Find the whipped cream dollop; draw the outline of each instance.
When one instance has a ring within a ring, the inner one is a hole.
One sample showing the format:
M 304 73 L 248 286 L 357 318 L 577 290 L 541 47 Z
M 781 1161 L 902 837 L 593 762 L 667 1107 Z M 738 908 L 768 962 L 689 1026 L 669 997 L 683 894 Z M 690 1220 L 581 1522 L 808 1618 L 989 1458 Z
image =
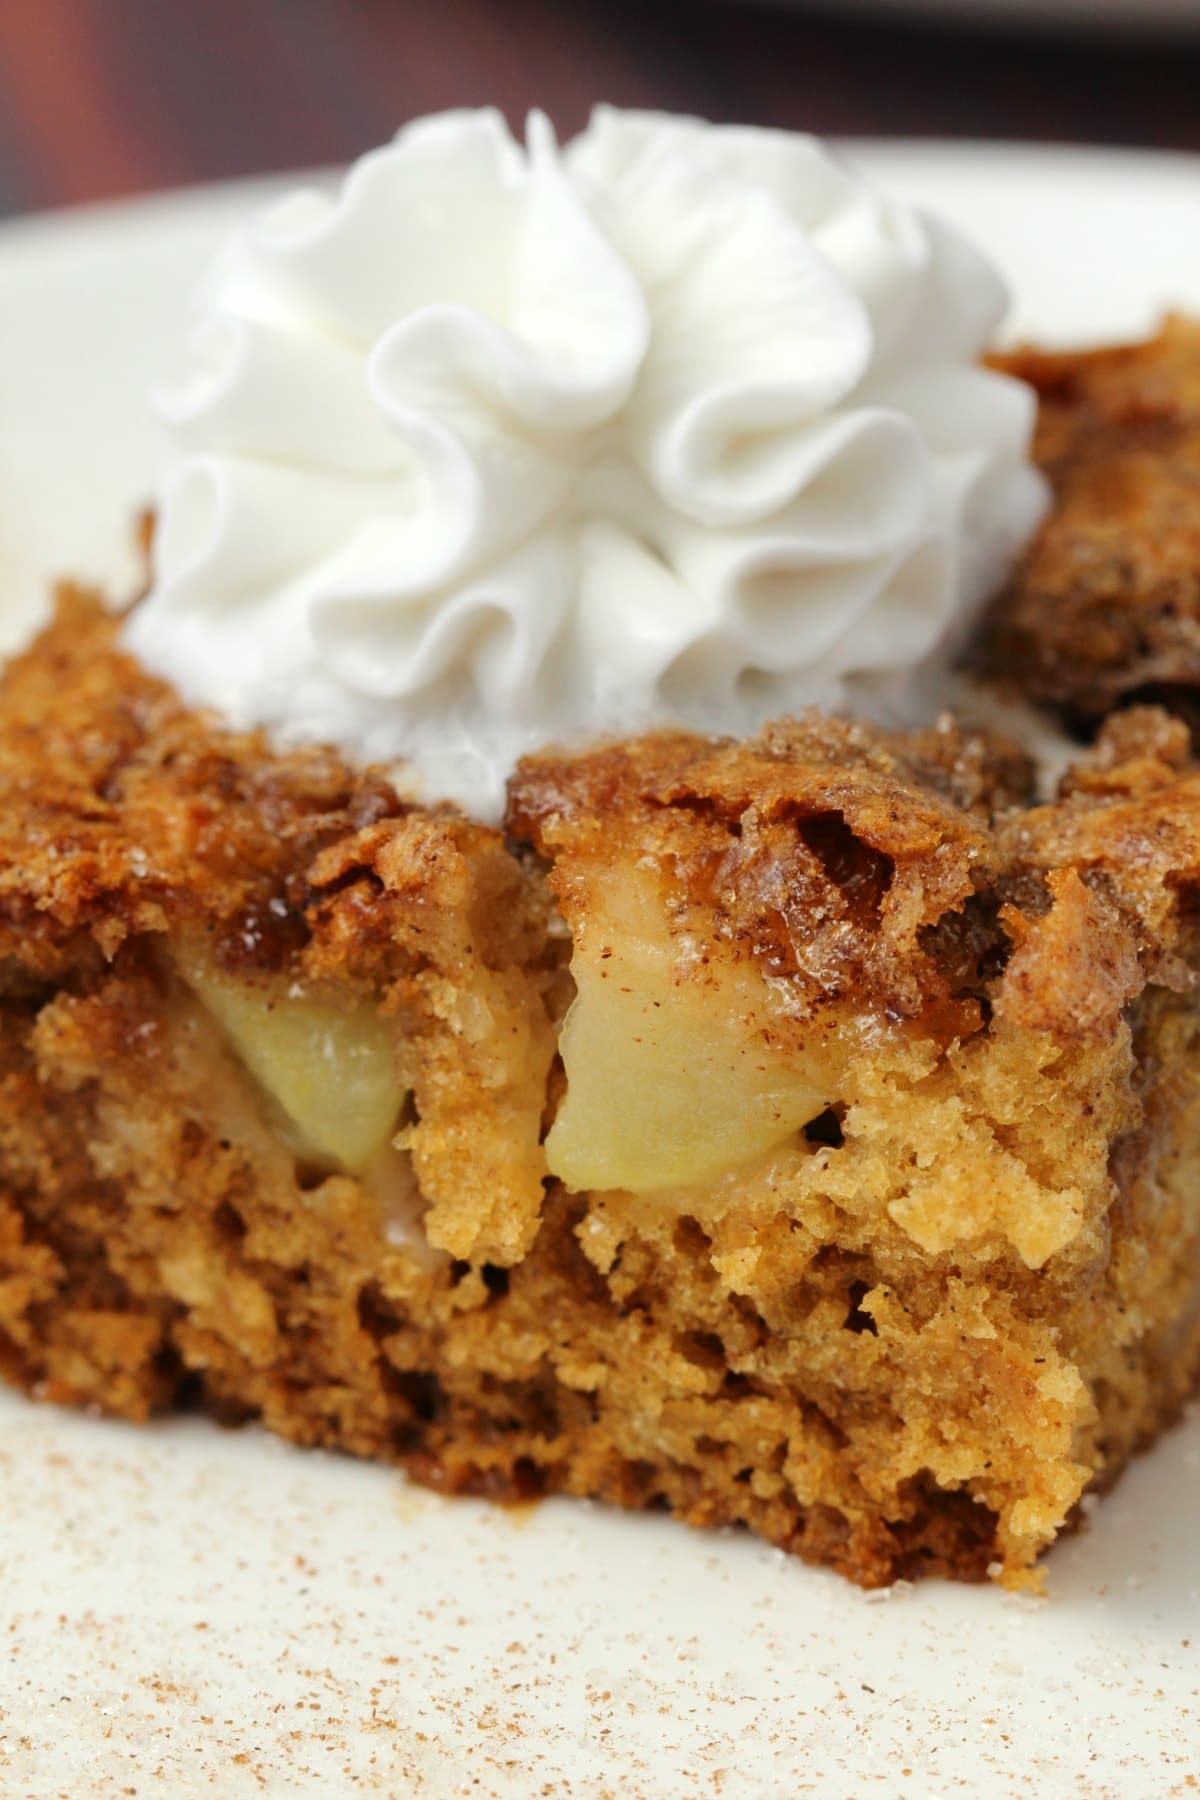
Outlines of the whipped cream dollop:
M 535 746 L 665 723 L 740 732 L 805 704 L 895 717 L 952 655 L 975 611 L 1034 528 L 1046 496 L 1028 457 L 1035 406 L 1029 389 L 976 363 L 1005 310 L 1004 287 L 987 263 L 949 227 L 881 197 L 811 137 L 602 108 L 565 148 L 536 112 L 521 145 L 495 111 L 453 113 L 419 121 L 351 168 L 338 193 L 297 192 L 240 232 L 218 260 L 200 294 L 186 377 L 156 398 L 174 446 L 161 482 L 152 589 L 125 625 L 129 647 L 192 699 L 289 742 L 331 741 L 359 760 L 392 764 L 403 789 L 495 818 L 515 759 Z

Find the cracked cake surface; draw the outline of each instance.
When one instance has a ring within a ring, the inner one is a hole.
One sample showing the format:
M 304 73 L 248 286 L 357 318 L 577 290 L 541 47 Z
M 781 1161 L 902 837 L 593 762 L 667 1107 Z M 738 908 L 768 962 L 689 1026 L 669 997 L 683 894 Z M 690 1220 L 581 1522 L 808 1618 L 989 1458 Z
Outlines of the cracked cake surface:
M 1021 1580 L 1094 1485 L 1175 1415 L 1200 1366 L 1200 1063 L 1193 981 L 1200 858 L 1200 779 L 1182 723 L 1151 706 L 1116 715 L 1047 803 L 1020 748 L 952 724 L 893 735 L 809 714 L 740 743 L 669 732 L 526 759 L 515 776 L 502 829 L 401 801 L 386 780 L 321 750 L 280 753 L 189 708 L 119 649 L 116 625 L 90 594 L 65 590 L 54 625 L 4 674 L 0 707 L 0 1359 L 33 1392 L 137 1418 L 184 1400 L 292 1437 L 398 1463 L 437 1488 L 508 1496 L 557 1491 L 670 1509 L 693 1523 L 737 1523 L 869 1586 L 923 1570 Z

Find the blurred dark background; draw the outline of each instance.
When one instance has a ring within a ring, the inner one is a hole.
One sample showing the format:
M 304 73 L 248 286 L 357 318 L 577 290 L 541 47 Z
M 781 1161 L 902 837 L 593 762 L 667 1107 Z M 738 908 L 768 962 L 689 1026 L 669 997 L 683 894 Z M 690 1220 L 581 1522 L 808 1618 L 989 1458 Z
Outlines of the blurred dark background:
M 516 122 L 531 103 L 545 105 L 564 134 L 580 126 L 594 100 L 695 110 L 710 116 L 808 128 L 827 133 L 1051 139 L 1200 149 L 1200 29 L 1171 38 L 1102 33 L 924 22 L 877 16 L 830 0 L 816 9 L 685 0 L 0 0 L 0 212 L 13 212 L 252 172 L 344 160 L 385 137 L 408 116 L 452 105 L 498 101 Z

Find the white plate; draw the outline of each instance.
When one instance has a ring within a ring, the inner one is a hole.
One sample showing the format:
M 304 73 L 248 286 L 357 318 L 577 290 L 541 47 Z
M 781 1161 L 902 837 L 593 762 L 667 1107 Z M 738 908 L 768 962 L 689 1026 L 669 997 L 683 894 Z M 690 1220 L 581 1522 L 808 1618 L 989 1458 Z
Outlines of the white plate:
M 1195 1792 L 1200 1748 L 1200 1419 L 1171 1434 L 1097 1507 L 1088 1530 L 1053 1553 L 1048 1602 L 938 1584 L 872 1598 L 749 1540 L 558 1501 L 516 1516 L 411 1490 L 392 1473 L 182 1421 L 136 1432 L 1 1396 L 0 1401 L 0 1568 L 4 1629 L 0 1682 L 0 1793 L 45 1796 L 329 1794 L 680 1797 L 1040 1796 L 1156 1800 Z M 14 632 L 54 569 L 118 576 L 129 567 L 121 527 L 145 492 L 154 441 L 139 396 L 168 362 L 182 299 L 212 243 L 263 191 L 244 186 L 11 226 L 0 232 L 0 583 Z M 1143 328 L 1169 304 L 1200 306 L 1200 160 L 1082 152 L 869 145 L 856 152 L 879 180 L 966 222 L 1009 270 L 1020 296 L 1014 328 L 1063 341 Z

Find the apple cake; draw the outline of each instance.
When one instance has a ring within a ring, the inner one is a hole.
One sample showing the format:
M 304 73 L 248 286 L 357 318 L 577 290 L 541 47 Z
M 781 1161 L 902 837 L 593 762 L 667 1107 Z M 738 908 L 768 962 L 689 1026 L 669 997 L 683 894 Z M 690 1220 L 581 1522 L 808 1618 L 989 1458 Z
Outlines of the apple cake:
M 166 435 L 145 593 L 122 617 L 68 586 L 51 625 L 0 678 L 0 1370 L 34 1394 L 137 1419 L 177 1404 L 396 1465 L 446 1493 L 580 1495 L 751 1531 L 868 1586 L 925 1571 L 1022 1583 L 1082 1500 L 1177 1413 L 1200 1371 L 1200 776 L 1188 728 L 1200 682 L 1200 328 L 1177 320 L 1148 346 L 988 360 L 1007 302 L 1000 275 L 952 226 L 879 192 L 813 137 L 602 107 L 569 143 L 536 111 L 521 141 L 495 109 L 414 120 L 339 183 L 295 193 L 233 234 L 200 290 L 181 376 L 155 400 Z
M 979 661 L 989 674 L 1017 685 L 1023 694 L 1061 708 L 1087 728 L 1116 706 L 1140 699 L 1162 700 L 1195 722 L 1200 691 L 1200 322 L 1174 317 L 1152 341 L 1075 354 L 1026 351 L 999 360 L 1001 367 L 1033 385 L 1039 400 L 1036 453 L 1054 488 L 1056 506 L 993 608 L 979 642 Z
M 136 1419 L 178 1404 L 397 1465 L 442 1491 L 506 1497 L 565 1492 L 751 1530 L 868 1586 L 927 1571 L 1021 1582 L 1080 1501 L 1178 1412 L 1200 1365 L 1200 1028 L 1194 985 L 1200 881 L 1200 778 L 1183 724 L 1148 706 L 1114 716 L 1050 802 L 1037 802 L 1022 750 L 951 723 L 895 734 L 808 713 L 741 742 L 667 731 L 523 761 L 500 828 L 401 800 L 387 780 L 320 748 L 285 752 L 189 707 L 122 650 L 117 624 L 88 593 L 64 590 L 54 624 L 6 673 L 0 693 L 0 1345 L 5 1374 L 34 1394 Z

